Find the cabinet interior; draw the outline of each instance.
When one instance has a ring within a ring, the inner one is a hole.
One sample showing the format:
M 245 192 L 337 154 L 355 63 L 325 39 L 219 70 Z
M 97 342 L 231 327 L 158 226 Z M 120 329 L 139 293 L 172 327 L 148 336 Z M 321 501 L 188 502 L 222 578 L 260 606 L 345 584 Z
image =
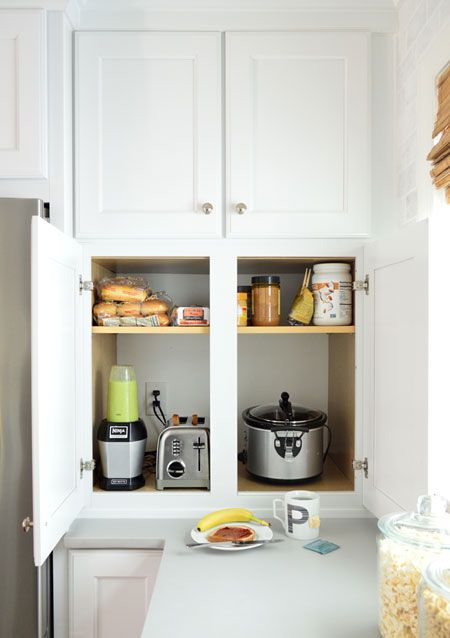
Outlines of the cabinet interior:
M 315 327 L 295 328 L 288 326 L 288 313 L 297 290 L 303 279 L 305 269 L 317 263 L 330 262 L 340 262 L 351 263 L 354 276 L 355 260 L 351 258 L 250 258 L 240 258 L 238 262 L 238 285 L 250 285 L 252 275 L 268 274 L 279 275 L 281 280 L 281 328 L 247 328 L 238 335 L 238 451 L 245 449 L 245 426 L 241 415 L 244 409 L 256 405 L 277 402 L 282 391 L 289 392 L 291 401 L 307 407 L 322 410 L 328 415 L 328 424 L 332 432 L 332 442 L 322 475 L 318 478 L 288 484 L 262 481 L 250 475 L 242 462 L 238 461 L 238 488 L 239 492 L 284 491 L 288 489 L 312 489 L 320 491 L 354 491 L 354 472 L 352 468 L 355 443 L 355 341 L 354 334 L 356 319 L 354 311 L 353 325 L 348 327 L 321 327 L 318 333 L 310 332 Z M 327 441 L 324 433 L 324 446 Z
M 156 451 L 157 439 L 162 426 L 149 411 L 145 395 L 147 382 L 160 382 L 166 386 L 166 419 L 173 414 L 210 416 L 209 363 L 209 337 L 207 328 L 166 328 L 115 328 L 106 333 L 93 327 L 92 340 L 92 414 L 94 459 L 99 459 L 96 435 L 98 425 L 106 415 L 108 380 L 111 366 L 115 364 L 129 364 L 135 367 L 138 386 L 139 414 L 146 424 L 148 435 L 146 448 L 148 452 Z M 94 282 L 118 274 L 136 274 L 145 277 L 149 282 L 152 291 L 166 291 L 173 299 L 176 305 L 203 305 L 209 307 L 209 258 L 105 258 L 92 258 L 92 278 Z M 147 484 L 137 492 L 155 491 L 155 472 L 146 470 L 144 474 Z M 94 485 L 95 490 L 102 491 Z

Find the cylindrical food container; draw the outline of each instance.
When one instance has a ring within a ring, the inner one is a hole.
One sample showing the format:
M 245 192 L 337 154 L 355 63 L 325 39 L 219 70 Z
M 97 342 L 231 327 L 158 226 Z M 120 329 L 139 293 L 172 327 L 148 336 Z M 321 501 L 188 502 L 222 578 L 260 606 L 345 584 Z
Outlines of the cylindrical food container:
M 350 325 L 352 322 L 352 284 L 351 265 L 343 263 L 326 263 L 322 264 L 316 264 L 313 269 L 312 285 L 312 289 L 314 300 L 314 308 L 313 323 L 316 325 Z
M 257 276 L 252 277 L 252 324 L 255 326 L 278 326 L 280 322 L 280 277 L 273 275 Z
M 382 533 L 378 540 L 379 596 L 380 607 L 379 625 L 382 638 L 419 638 L 418 613 L 418 588 L 423 568 L 433 559 L 450 550 L 450 515 L 446 513 L 447 499 L 434 495 L 419 497 L 416 511 L 411 513 L 400 513 L 384 516 L 377 525 Z
M 419 614 L 420 638 L 450 638 L 450 559 L 438 559 L 433 561 L 425 568 L 419 591 Z
M 237 326 L 247 326 L 252 325 L 252 286 L 237 286 Z

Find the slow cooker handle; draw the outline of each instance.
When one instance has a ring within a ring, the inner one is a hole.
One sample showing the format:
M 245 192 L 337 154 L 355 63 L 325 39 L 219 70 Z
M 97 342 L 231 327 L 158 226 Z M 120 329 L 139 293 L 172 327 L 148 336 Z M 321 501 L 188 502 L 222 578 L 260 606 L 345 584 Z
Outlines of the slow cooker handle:
M 289 394 L 285 391 L 281 393 L 281 398 L 279 401 L 279 405 L 281 409 L 286 416 L 289 421 L 293 420 L 293 416 L 292 405 L 290 401 L 289 400 Z

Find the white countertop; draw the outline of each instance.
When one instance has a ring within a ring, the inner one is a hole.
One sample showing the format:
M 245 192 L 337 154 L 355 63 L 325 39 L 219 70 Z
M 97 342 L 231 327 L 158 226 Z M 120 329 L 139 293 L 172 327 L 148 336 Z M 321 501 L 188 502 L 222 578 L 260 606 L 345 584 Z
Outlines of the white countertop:
M 65 545 L 72 548 L 117 547 L 165 548 L 143 632 L 141 638 L 246 638 L 251 635 L 257 638 L 378 638 L 377 622 L 376 523 L 374 519 L 322 519 L 321 538 L 337 543 L 342 548 L 325 556 L 303 549 L 303 542 L 286 539 L 277 520 L 273 522 L 274 537 L 285 537 L 285 542 L 233 553 L 207 549 L 187 550 L 184 545 L 195 522 L 186 519 L 134 520 L 78 519 L 65 537 Z

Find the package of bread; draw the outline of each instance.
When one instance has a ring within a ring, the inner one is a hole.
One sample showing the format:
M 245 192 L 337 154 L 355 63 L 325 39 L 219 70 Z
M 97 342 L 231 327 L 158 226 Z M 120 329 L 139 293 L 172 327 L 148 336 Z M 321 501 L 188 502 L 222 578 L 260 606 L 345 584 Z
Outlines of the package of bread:
M 132 276 L 118 276 L 113 278 L 103 278 L 97 285 L 97 293 L 100 299 L 104 301 L 132 302 L 143 303 L 151 293 L 151 290 L 146 280 L 140 277 Z
M 256 532 L 252 529 L 246 526 L 235 525 L 231 526 L 223 526 L 218 528 L 208 535 L 207 539 L 210 543 L 219 542 L 228 542 L 232 541 L 237 542 L 246 542 L 253 541 L 256 536 Z
M 167 326 L 171 323 L 168 315 L 164 313 L 160 313 L 162 314 L 158 314 L 150 315 L 146 316 L 136 317 L 136 325 L 143 327 L 152 327 Z
M 119 318 L 120 326 L 123 327 L 136 327 L 137 325 L 137 317 L 129 316 L 123 316 L 121 317 L 117 317 Z
M 141 317 L 141 303 L 131 302 L 125 302 L 117 305 L 117 314 L 121 317 Z
M 118 327 L 121 325 L 120 321 L 120 317 L 116 316 L 114 317 L 110 317 L 98 318 L 97 317 L 96 322 L 99 326 L 106 327 Z
M 97 323 L 99 319 L 114 317 L 117 315 L 117 306 L 115 303 L 107 302 L 101 302 L 94 305 L 93 310 L 93 316 Z
M 172 325 L 177 326 L 209 326 L 210 320 L 209 309 L 208 307 L 194 306 L 174 307 L 171 316 Z
M 141 304 L 141 314 L 144 316 L 160 314 L 167 314 L 169 311 L 169 305 L 166 301 L 157 298 L 152 297 Z

